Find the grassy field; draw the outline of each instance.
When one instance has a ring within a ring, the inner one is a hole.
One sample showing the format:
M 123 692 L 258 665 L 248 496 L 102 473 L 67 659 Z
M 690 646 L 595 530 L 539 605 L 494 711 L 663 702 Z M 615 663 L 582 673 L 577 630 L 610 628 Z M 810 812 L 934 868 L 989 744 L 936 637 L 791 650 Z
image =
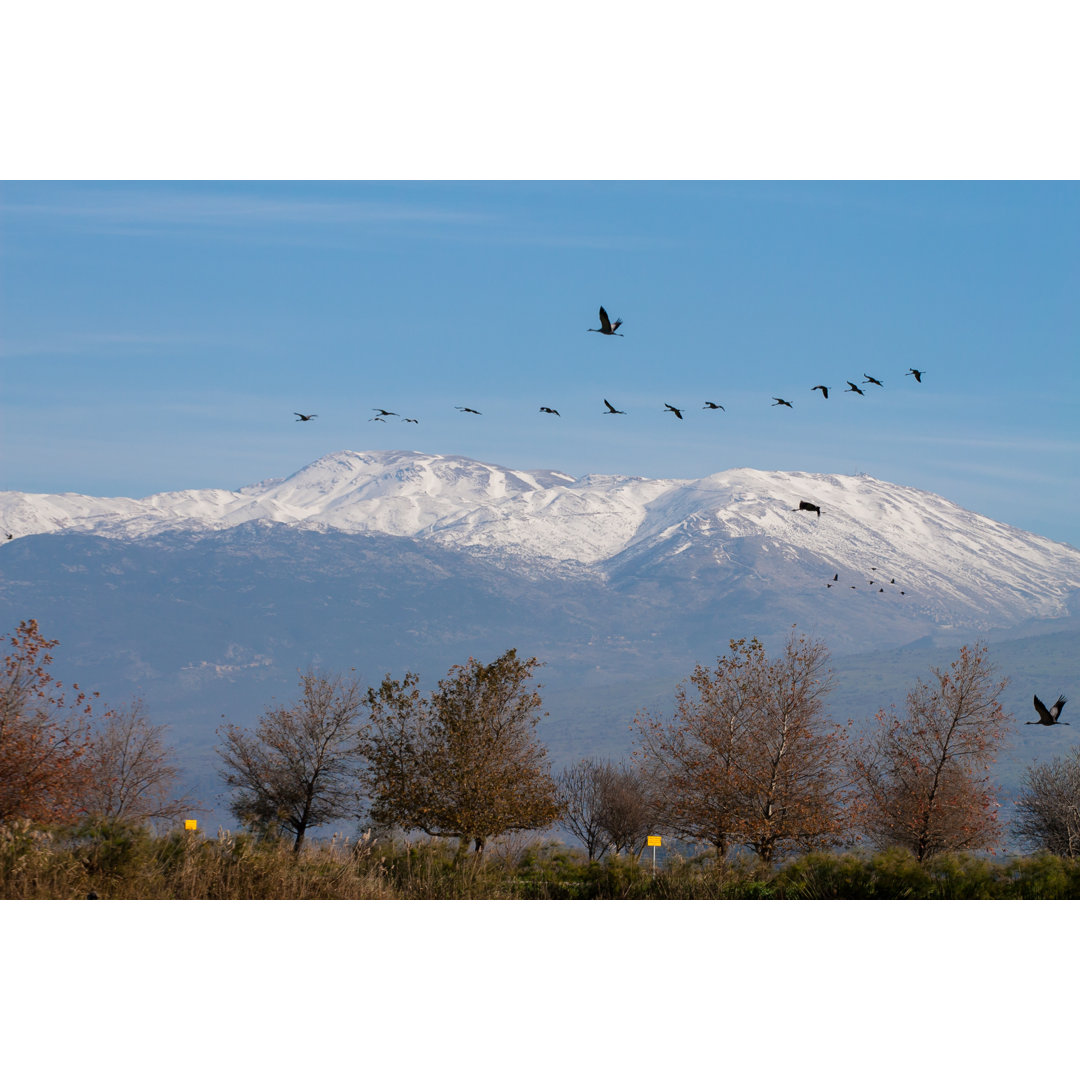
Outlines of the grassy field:
M 496 848 L 482 859 L 453 860 L 457 845 L 439 840 L 356 842 L 339 839 L 312 844 L 295 857 L 288 844 L 263 841 L 245 833 L 220 832 L 216 837 L 180 832 L 161 835 L 123 825 L 46 829 L 18 823 L 0 827 L 0 898 L 5 899 L 150 899 L 284 899 L 526 899 L 734 899 L 817 900 L 840 899 L 1080 899 L 1080 862 L 1042 854 L 1000 862 L 973 855 L 940 856 L 921 865 L 905 852 L 812 853 L 771 869 L 748 857 L 720 862 L 706 856 L 672 859 L 654 875 L 650 863 L 614 857 L 590 864 L 579 850 L 554 842 Z

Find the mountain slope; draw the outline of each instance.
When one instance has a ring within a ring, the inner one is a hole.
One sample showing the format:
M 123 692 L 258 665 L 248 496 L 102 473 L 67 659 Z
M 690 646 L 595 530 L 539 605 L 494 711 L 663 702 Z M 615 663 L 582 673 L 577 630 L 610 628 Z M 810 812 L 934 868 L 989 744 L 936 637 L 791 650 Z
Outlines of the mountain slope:
M 868 477 L 732 470 L 693 480 L 590 475 L 577 480 L 560 472 L 513 470 L 452 456 L 414 453 L 342 451 L 322 458 L 284 480 L 270 480 L 238 489 L 165 493 L 139 499 L 0 492 L 0 523 L 18 537 L 54 532 L 78 532 L 120 539 L 148 538 L 165 532 L 222 530 L 257 521 L 315 530 L 409 538 L 440 547 L 473 553 L 532 578 L 594 575 L 616 586 L 647 579 L 709 582 L 709 588 L 820 593 L 839 575 L 831 596 L 869 591 L 935 625 L 985 628 L 1065 615 L 1080 584 L 1080 551 L 974 514 L 935 495 Z M 803 499 L 821 506 L 821 515 L 794 510 Z

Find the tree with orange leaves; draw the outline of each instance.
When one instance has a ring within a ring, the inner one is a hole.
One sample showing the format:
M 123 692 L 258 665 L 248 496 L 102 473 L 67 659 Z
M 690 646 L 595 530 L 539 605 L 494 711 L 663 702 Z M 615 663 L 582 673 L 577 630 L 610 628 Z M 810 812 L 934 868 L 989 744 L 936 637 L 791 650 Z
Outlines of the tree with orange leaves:
M 72 684 L 69 697 L 47 670 L 53 659 L 52 650 L 59 641 L 46 639 L 39 631 L 36 620 L 22 621 L 9 640 L 11 648 L 0 670 L 0 822 L 23 818 L 42 823 L 71 822 L 82 809 L 81 800 L 88 774 L 87 752 L 89 748 L 93 697 Z
M 677 688 L 675 717 L 668 723 L 646 714 L 634 718 L 640 741 L 635 754 L 650 780 L 664 825 L 684 838 L 711 843 L 722 857 L 736 844 L 750 847 L 767 863 L 786 851 L 836 843 L 847 832 L 845 777 L 842 762 L 845 732 L 825 717 L 824 701 L 831 684 L 825 645 L 791 633 L 779 658 L 770 661 L 760 641 L 731 640 L 727 656 L 719 656 L 714 670 L 698 665 L 688 683 Z
M 935 854 L 991 845 L 1002 832 L 996 816 L 998 793 L 988 773 L 1013 721 L 998 700 L 1009 680 L 997 678 L 984 645 L 962 648 L 959 657 L 945 670 L 931 668 L 932 681 L 921 681 L 908 693 L 905 716 L 891 710 L 877 713 L 877 730 L 852 757 L 855 780 L 862 800 L 862 818 L 866 833 L 879 844 L 907 847 L 920 862 Z

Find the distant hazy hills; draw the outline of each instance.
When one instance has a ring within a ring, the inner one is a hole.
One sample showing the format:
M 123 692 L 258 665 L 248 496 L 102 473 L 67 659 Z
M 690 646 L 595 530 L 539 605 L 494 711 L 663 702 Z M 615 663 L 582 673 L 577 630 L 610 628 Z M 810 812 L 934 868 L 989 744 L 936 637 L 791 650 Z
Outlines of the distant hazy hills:
M 828 642 L 841 669 L 863 673 L 838 689 L 837 711 L 847 715 L 899 701 L 912 676 L 903 657 L 919 657 L 918 676 L 941 642 L 1053 634 L 1049 646 L 1013 650 L 1047 672 L 1015 673 L 1018 710 L 1031 697 L 1021 680 L 1039 677 L 1042 697 L 1069 690 L 1076 663 L 1080 551 L 966 511 L 938 496 L 867 477 L 733 470 L 694 480 L 593 476 L 507 469 L 456 457 L 404 452 L 339 452 L 286 478 L 231 491 L 184 491 L 135 500 L 0 492 L 0 530 L 15 537 L 0 545 L 0 629 L 32 616 L 62 644 L 57 664 L 113 701 L 142 694 L 156 719 L 170 723 L 193 768 L 212 771 L 213 731 L 222 718 L 249 723 L 271 699 L 293 696 L 297 669 L 312 663 L 355 672 L 370 684 L 409 667 L 431 682 L 471 655 L 488 660 L 511 646 L 545 661 L 546 737 L 556 759 L 627 746 L 626 725 L 638 705 L 668 706 L 672 687 L 695 663 L 713 660 L 732 636 L 779 641 L 793 625 Z M 853 655 L 874 652 L 889 675 L 882 683 Z M 803 499 L 821 506 L 821 515 L 792 509 Z M 1063 747 L 1072 729 L 1050 732 Z M 1020 730 L 1026 747 L 1035 727 Z

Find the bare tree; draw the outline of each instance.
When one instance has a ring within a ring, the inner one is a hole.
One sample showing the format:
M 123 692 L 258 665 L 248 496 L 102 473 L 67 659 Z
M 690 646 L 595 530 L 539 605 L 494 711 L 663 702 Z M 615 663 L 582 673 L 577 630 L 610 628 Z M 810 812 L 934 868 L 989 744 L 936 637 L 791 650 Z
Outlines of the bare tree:
M 174 821 L 193 812 L 198 807 L 188 794 L 177 794 L 175 789 L 181 772 L 173 763 L 172 750 L 164 742 L 166 726 L 150 724 L 143 701 L 136 699 L 125 708 L 110 711 L 94 729 L 92 743 L 87 754 L 88 776 L 83 802 L 85 812 L 91 816 L 111 820 L 122 820 L 140 824 L 152 821 Z
M 609 845 L 617 854 L 623 852 L 638 856 L 645 846 L 654 815 L 644 777 L 634 768 L 622 763 L 618 765 L 608 765 L 601 775 L 600 780 L 598 824 Z
M 294 705 L 271 708 L 259 719 L 254 733 L 230 724 L 222 728 L 224 745 L 217 750 L 224 764 L 219 775 L 236 791 L 230 807 L 240 821 L 264 830 L 280 830 L 295 837 L 294 851 L 299 852 L 308 829 L 351 815 L 358 807 L 356 722 L 363 705 L 363 692 L 356 681 L 322 675 L 310 669 L 301 678 L 302 698 Z
M 608 847 L 610 841 L 600 823 L 603 808 L 602 791 L 602 776 L 608 765 L 585 757 L 574 765 L 563 769 L 557 780 L 558 797 L 562 810 L 562 821 L 569 832 L 583 844 L 590 862 L 600 857 Z
M 564 769 L 557 782 L 563 821 L 568 831 L 583 843 L 590 861 L 597 859 L 608 849 L 638 853 L 644 846 L 653 815 L 644 777 L 634 768 L 593 759 L 583 759 L 575 765 Z
M 1030 766 L 1026 772 L 1020 793 L 1014 804 L 1013 832 L 1036 849 L 1045 849 L 1056 855 L 1073 858 L 1080 856 L 1080 747 L 1074 747 L 1064 759 L 1056 756 L 1049 762 Z
M 540 696 L 527 685 L 539 663 L 534 657 L 522 662 L 512 649 L 487 666 L 473 659 L 452 669 L 426 701 L 419 693 L 416 674 L 408 673 L 400 683 L 387 676 L 379 688 L 368 690 L 370 720 L 363 737 L 366 781 L 371 798 L 371 816 L 375 825 L 391 825 L 459 839 L 458 859 L 464 855 L 471 841 L 479 854 L 488 838 L 506 833 L 545 827 L 559 817 L 555 782 L 549 773 L 544 746 L 535 740 L 534 729 L 539 720 Z
M 878 712 L 876 733 L 851 757 L 854 777 L 861 796 L 863 824 L 871 838 L 881 844 L 893 844 L 910 849 L 919 861 L 942 852 L 989 846 L 999 837 L 997 790 L 991 783 L 989 771 L 1013 718 L 1005 713 L 998 699 L 1009 680 L 998 680 L 983 644 L 964 648 L 946 671 L 932 667 L 930 682 L 919 681 L 908 694 L 905 714 L 901 717 L 894 710 Z
M 769 863 L 782 851 L 838 842 L 847 832 L 845 781 L 842 766 L 844 730 L 826 721 L 823 703 L 831 684 L 826 646 L 791 633 L 779 658 L 770 661 L 760 641 L 731 640 L 728 655 L 719 657 L 714 671 L 698 665 L 687 685 L 677 688 L 675 718 L 666 722 L 645 714 L 634 718 L 640 740 L 636 755 L 657 793 L 663 823 L 681 837 L 712 843 L 722 857 L 734 843 L 748 846 Z

